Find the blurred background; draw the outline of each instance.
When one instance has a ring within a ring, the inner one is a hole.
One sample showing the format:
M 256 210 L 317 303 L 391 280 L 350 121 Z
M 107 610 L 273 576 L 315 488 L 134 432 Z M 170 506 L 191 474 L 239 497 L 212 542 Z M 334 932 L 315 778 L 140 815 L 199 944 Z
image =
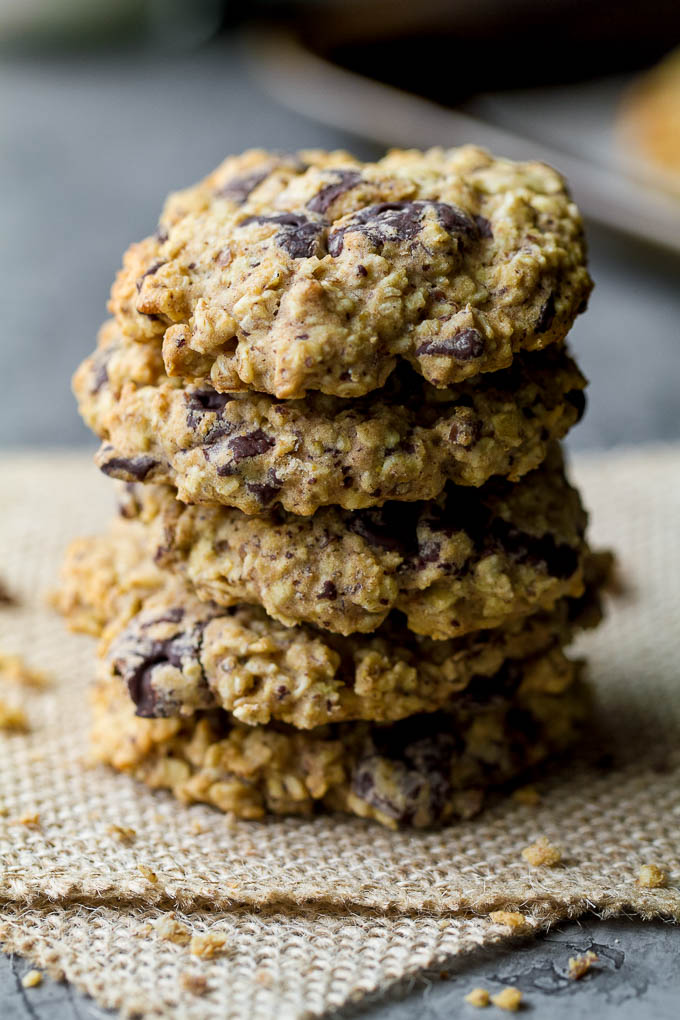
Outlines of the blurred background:
M 0 206 L 3 301 L 0 354 L 5 384 L 0 402 L 0 443 L 7 447 L 96 443 L 78 420 L 69 386 L 72 370 L 93 347 L 113 277 L 127 244 L 153 231 L 165 194 L 203 176 L 226 155 L 254 145 L 287 150 L 310 146 L 347 148 L 368 159 L 392 145 L 457 145 L 471 140 L 516 158 L 544 158 L 564 171 L 586 216 L 596 288 L 589 311 L 575 326 L 571 343 L 591 383 L 589 413 L 570 441 L 577 448 L 680 437 L 680 59 L 671 52 L 680 41 L 679 0 L 457 0 L 309 0 L 297 3 L 214 0 L 0 0 Z

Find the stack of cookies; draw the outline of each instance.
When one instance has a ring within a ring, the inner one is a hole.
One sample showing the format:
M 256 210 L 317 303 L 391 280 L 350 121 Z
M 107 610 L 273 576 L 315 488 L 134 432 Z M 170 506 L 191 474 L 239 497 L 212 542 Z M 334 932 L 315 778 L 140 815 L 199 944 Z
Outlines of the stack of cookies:
M 227 160 L 199 185 L 169 196 L 156 233 L 127 250 L 96 350 L 74 376 L 81 413 L 102 442 L 96 463 L 119 484 L 120 513 L 107 535 L 75 541 L 68 554 L 59 604 L 74 627 L 100 634 L 92 743 L 99 759 L 187 802 L 202 801 L 242 817 L 338 809 L 391 824 L 431 825 L 474 814 L 488 790 L 504 786 L 571 744 L 587 704 L 577 667 L 562 651 L 578 629 L 598 623 L 602 565 L 585 543 L 586 514 L 565 473 L 558 442 L 583 414 L 585 381 L 563 342 L 590 293 L 581 221 L 558 173 L 539 163 L 516 163 L 467 147 L 453 150 L 397 151 L 370 165 L 341 152 L 305 151 L 294 157 L 254 151 Z

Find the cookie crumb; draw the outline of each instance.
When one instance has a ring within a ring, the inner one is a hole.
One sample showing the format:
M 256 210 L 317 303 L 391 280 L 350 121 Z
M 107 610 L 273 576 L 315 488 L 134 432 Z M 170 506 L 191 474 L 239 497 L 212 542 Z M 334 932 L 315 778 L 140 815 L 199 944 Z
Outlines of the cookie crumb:
M 136 835 L 136 830 L 113 824 L 107 828 L 107 833 L 123 844 L 129 844 L 135 841 Z
M 154 871 L 147 866 L 143 864 L 138 864 L 138 870 L 150 883 L 155 884 L 158 882 L 158 877 Z
M 29 732 L 30 728 L 27 717 L 23 709 L 0 700 L 0 730 L 17 733 L 25 733 Z
M 4 581 L 0 577 L 0 606 L 4 607 L 7 606 L 11 606 L 16 604 L 16 600 L 11 594 Z
M 199 835 L 207 831 L 201 822 L 197 819 L 193 819 L 190 825 L 190 831 L 195 835 Z
M 153 930 L 162 940 L 171 942 L 180 945 L 187 945 L 191 940 L 191 936 L 189 931 L 185 925 L 176 919 L 175 913 L 171 912 L 159 919 L 153 926 Z
M 495 995 L 491 996 L 491 1002 L 496 1006 L 505 1010 L 515 1012 L 519 1010 L 522 1003 L 522 993 L 516 987 L 508 986 Z
M 272 988 L 275 982 L 273 976 L 267 971 L 263 969 L 260 969 L 254 973 L 254 978 L 257 983 L 267 988 Z
M 498 910 L 490 912 L 489 917 L 494 922 L 505 925 L 514 931 L 519 931 L 527 929 L 529 925 L 526 917 L 521 913 L 502 910 Z
M 22 826 L 37 828 L 41 825 L 39 813 L 34 811 L 35 812 L 26 812 L 11 822 L 14 825 L 24 825 Z
M 539 804 L 541 800 L 541 795 L 535 787 L 529 786 L 524 786 L 515 790 L 512 795 L 512 799 L 519 804 L 530 806 L 535 806 Z
M 50 685 L 50 681 L 45 674 L 26 665 L 22 657 L 18 655 L 2 653 L 0 651 L 0 680 L 7 681 L 38 689 L 44 689 Z
M 667 876 L 665 872 L 655 864 L 648 864 L 640 867 L 637 878 L 637 883 L 640 887 L 647 888 L 660 888 L 665 886 L 667 882 Z
M 43 974 L 39 971 L 34 969 L 27 972 L 22 978 L 21 983 L 24 988 L 30 988 L 35 987 L 41 984 L 43 979 Z
M 591 968 L 595 963 L 599 962 L 599 958 L 597 954 L 590 950 L 584 954 L 569 958 L 568 965 L 568 977 L 572 980 L 580 980 Z
M 180 973 L 180 983 L 183 988 L 195 995 L 204 995 L 208 990 L 208 983 L 206 978 L 202 975 L 190 973 Z
M 532 867 L 552 867 L 560 863 L 562 857 L 560 849 L 549 842 L 546 837 L 541 837 L 535 842 L 522 850 L 521 855 Z
M 479 1008 L 486 1007 L 490 1004 L 490 994 L 486 989 L 478 987 L 473 989 L 464 997 L 464 1001 L 471 1005 Z
M 202 959 L 211 959 L 216 955 L 224 951 L 227 945 L 227 937 L 223 934 L 214 932 L 210 932 L 203 935 L 195 935 L 191 937 L 190 944 L 190 950 L 191 954 Z

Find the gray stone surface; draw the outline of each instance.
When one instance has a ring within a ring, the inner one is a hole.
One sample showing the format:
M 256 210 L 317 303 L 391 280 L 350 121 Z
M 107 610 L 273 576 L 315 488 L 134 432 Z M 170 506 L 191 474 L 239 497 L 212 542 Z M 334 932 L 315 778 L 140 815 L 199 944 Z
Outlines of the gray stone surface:
M 515 941 L 511 946 L 478 950 L 434 972 L 391 989 L 386 996 L 369 998 L 359 1005 L 333 1014 L 335 1020 L 455 1020 L 480 1016 L 477 1010 L 464 1002 L 464 996 L 474 987 L 485 987 L 492 995 L 508 984 L 521 989 L 525 1004 L 523 1010 L 537 1020 L 579 1020 L 595 1016 L 600 1020 L 677 1020 L 680 995 L 680 927 L 621 918 L 604 922 L 589 917 L 578 923 L 563 924 L 542 937 Z M 34 989 L 22 989 L 21 978 L 31 966 L 16 958 L 0 957 L 0 1016 L 5 1020 L 101 1020 L 113 1016 L 65 984 L 57 984 L 47 979 Z M 600 960 L 580 982 L 567 978 L 568 958 L 591 949 Z M 502 1015 L 492 1008 L 489 1015 Z

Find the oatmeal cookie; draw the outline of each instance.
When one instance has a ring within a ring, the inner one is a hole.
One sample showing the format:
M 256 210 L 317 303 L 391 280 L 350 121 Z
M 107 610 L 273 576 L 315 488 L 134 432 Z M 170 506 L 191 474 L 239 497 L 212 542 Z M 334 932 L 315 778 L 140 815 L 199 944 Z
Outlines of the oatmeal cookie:
M 140 486 L 137 495 L 142 519 L 150 524 L 149 540 L 159 565 L 183 572 L 200 598 L 227 606 L 243 602 L 263 606 L 269 615 L 288 626 L 306 622 L 344 635 L 374 631 L 394 608 L 405 613 L 409 629 L 439 640 L 494 626 L 552 604 L 561 596 L 581 594 L 586 516 L 576 491 L 566 482 L 558 450 L 554 448 L 543 466 L 514 484 L 498 479 L 479 489 L 448 488 L 434 501 L 387 505 L 353 512 L 326 506 L 310 517 L 299 517 L 279 509 L 254 517 L 232 508 L 182 504 L 169 487 Z
M 581 219 L 558 172 L 541 163 L 516 163 L 470 146 L 457 149 L 394 151 L 375 163 L 362 163 L 346 153 L 301 152 L 293 158 L 257 151 L 228 159 L 198 185 L 170 197 L 155 235 L 131 246 L 112 290 L 110 309 L 126 336 L 161 346 L 168 375 L 209 381 L 216 391 L 260 390 L 285 399 L 301 398 L 311 389 L 343 397 L 358 397 L 382 386 L 399 361 L 406 361 L 436 388 L 508 367 L 519 350 L 541 349 L 565 337 L 576 315 L 585 308 L 590 289 Z
M 208 385 L 185 385 L 164 375 L 159 353 L 150 346 L 124 342 L 114 324 L 104 326 L 97 351 L 81 365 L 74 378 L 74 388 L 84 420 L 104 442 L 96 461 L 105 473 L 129 481 L 140 479 L 172 483 L 186 503 L 222 503 L 253 514 L 276 503 L 301 516 L 330 503 L 354 510 L 394 500 L 408 501 L 436 497 L 447 482 L 476 486 L 499 474 L 514 481 L 541 463 L 551 441 L 562 438 L 583 413 L 585 380 L 561 344 L 543 352 L 519 353 L 510 369 L 437 391 L 409 368 L 398 369 L 379 393 L 353 402 L 315 392 L 297 401 L 281 401 L 262 393 L 220 394 Z
M 472 816 L 480 809 L 486 792 L 516 778 L 572 744 L 589 709 L 586 689 L 576 678 L 576 667 L 559 652 L 504 665 L 492 679 L 473 682 L 448 711 L 415 716 L 387 726 L 363 722 L 326 725 L 304 733 L 280 724 L 248 728 L 219 710 L 200 711 L 188 718 L 148 719 L 136 717 L 133 704 L 113 678 L 99 683 L 94 690 L 93 750 L 95 758 L 155 788 L 168 789 L 184 803 L 204 802 L 243 818 L 259 818 L 268 813 L 310 816 L 316 809 L 341 810 L 395 828 L 400 825 L 426 827 Z
M 138 520 L 117 522 L 110 534 L 74 543 L 64 565 L 61 608 L 74 627 L 101 634 L 99 674 L 103 678 L 116 677 L 118 684 L 128 691 L 140 716 L 161 717 L 187 714 L 216 705 L 250 726 L 277 720 L 305 729 L 344 719 L 393 720 L 450 704 L 474 677 L 493 676 L 506 660 L 525 658 L 566 644 L 578 628 L 595 626 L 601 617 L 596 588 L 602 583 L 598 566 L 588 567 L 588 589 L 580 599 L 562 599 L 554 607 L 496 629 L 446 641 L 435 641 L 409 633 L 398 615 L 392 615 L 373 635 L 342 637 L 305 625 L 289 629 L 275 622 L 258 607 L 237 606 L 227 609 L 199 600 L 181 580 L 151 564 L 146 529 Z

